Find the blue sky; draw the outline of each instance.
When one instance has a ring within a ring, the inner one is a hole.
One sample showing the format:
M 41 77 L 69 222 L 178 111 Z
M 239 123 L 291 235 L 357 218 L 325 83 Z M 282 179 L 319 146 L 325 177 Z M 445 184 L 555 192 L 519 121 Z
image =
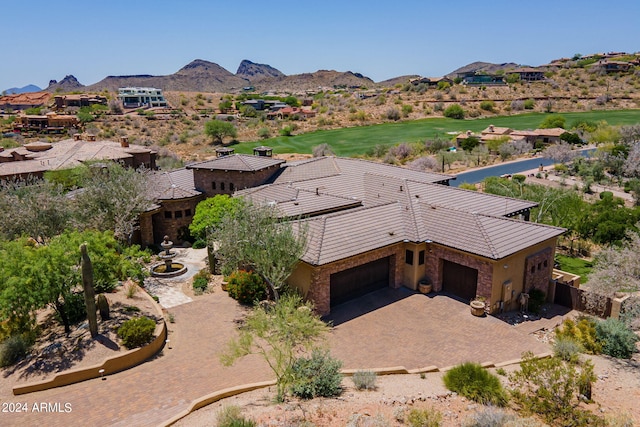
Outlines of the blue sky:
M 194 59 L 202 59 L 217 63 L 234 74 L 243 59 L 269 64 L 288 75 L 324 69 L 359 72 L 377 81 L 408 74 L 438 76 L 475 61 L 540 65 L 559 57 L 608 51 L 640 52 L 640 0 L 614 0 L 607 2 L 591 0 L 483 1 L 395 1 L 215 0 L 108 0 L 103 2 L 59 0 L 4 1 L 0 6 L 0 90 L 30 84 L 46 87 L 50 79 L 60 80 L 71 73 L 84 85 L 95 83 L 108 75 L 145 74 L 163 75 L 173 73 Z

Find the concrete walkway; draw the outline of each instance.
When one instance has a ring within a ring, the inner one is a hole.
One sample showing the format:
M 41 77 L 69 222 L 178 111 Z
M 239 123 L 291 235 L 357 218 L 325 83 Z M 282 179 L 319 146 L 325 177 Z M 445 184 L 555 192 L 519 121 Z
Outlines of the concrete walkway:
M 0 426 L 44 425 L 49 426 L 156 426 L 188 407 L 189 402 L 211 392 L 236 385 L 271 379 L 272 375 L 265 363 L 257 356 L 246 357 L 229 369 L 218 362 L 218 355 L 235 332 L 236 322 L 245 310 L 218 289 L 213 293 L 196 297 L 192 302 L 176 306 L 169 310 L 175 317 L 175 323 L 169 323 L 169 343 L 158 357 L 133 369 L 110 376 L 105 380 L 96 379 L 60 388 L 19 396 L 10 395 L 13 378 L 0 378 L 1 402 L 27 403 L 27 413 L 0 413 Z M 539 342 L 508 324 L 492 317 L 477 318 L 470 314 L 468 305 L 442 295 L 424 296 L 406 289 L 392 290 L 388 288 L 335 308 L 331 319 L 335 326 L 329 338 L 332 354 L 343 361 L 345 368 L 370 368 L 402 365 L 409 369 L 434 365 L 443 367 L 469 361 L 498 363 L 520 357 L 523 351 L 543 352 L 549 350 L 548 345 Z M 33 412 L 33 404 L 59 404 L 63 411 L 67 402 L 71 405 L 71 412 Z

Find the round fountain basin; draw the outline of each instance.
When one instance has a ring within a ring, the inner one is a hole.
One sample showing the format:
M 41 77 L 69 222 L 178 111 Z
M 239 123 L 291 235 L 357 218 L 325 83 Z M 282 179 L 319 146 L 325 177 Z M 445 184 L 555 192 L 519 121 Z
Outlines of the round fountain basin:
M 183 264 L 178 262 L 172 262 L 168 264 L 163 262 L 153 265 L 150 270 L 153 277 L 160 277 L 169 278 L 178 276 L 183 274 L 187 271 L 187 267 Z

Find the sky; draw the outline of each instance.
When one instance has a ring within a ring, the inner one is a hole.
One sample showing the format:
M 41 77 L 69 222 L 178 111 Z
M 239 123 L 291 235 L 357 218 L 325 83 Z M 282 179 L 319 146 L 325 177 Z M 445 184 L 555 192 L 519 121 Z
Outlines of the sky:
M 71 73 L 84 85 L 94 84 L 109 75 L 151 74 L 156 75 L 172 74 L 196 58 L 211 61 L 234 73 L 243 59 L 273 66 L 288 75 L 316 71 L 320 69 L 359 72 L 377 82 L 404 75 L 440 76 L 475 61 L 498 63 L 512 62 L 532 66 L 545 64 L 554 59 L 573 55 L 615 51 L 640 52 L 640 0 L 609 0 L 466 1 L 398 0 L 394 1 L 362 0 L 294 0 L 107 0 L 102 2 L 66 0 L 1 1 L 0 8 L 0 90 L 34 84 L 44 89 L 51 79 L 60 80 Z

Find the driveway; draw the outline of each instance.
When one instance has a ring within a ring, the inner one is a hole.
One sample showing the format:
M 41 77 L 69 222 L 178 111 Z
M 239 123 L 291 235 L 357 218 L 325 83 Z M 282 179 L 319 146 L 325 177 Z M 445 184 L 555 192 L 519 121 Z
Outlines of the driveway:
M 271 379 L 272 375 L 265 363 L 257 356 L 246 357 L 230 368 L 222 367 L 218 360 L 218 354 L 235 332 L 236 321 L 245 310 L 218 288 L 213 293 L 195 297 L 193 301 L 171 308 L 176 323 L 169 323 L 169 343 L 159 356 L 135 368 L 110 376 L 105 380 L 95 379 L 64 387 L 20 396 L 10 395 L 13 378 L 0 378 L 0 401 L 26 404 L 27 412 L 0 413 L 0 425 L 93 426 L 121 425 L 156 426 L 185 409 L 192 400 L 211 392 L 236 385 Z M 425 296 L 406 289 L 385 289 L 335 308 L 330 319 L 336 325 L 329 336 L 332 354 L 343 361 L 345 368 L 362 369 L 403 365 L 409 369 L 433 365 L 444 367 L 467 361 L 498 363 L 519 357 L 523 351 L 543 352 L 550 348 L 516 328 L 492 317 L 477 318 L 470 314 L 468 305 L 442 295 Z M 33 404 L 49 404 L 50 412 L 35 412 Z M 66 403 L 70 404 L 70 411 L 64 412 Z

